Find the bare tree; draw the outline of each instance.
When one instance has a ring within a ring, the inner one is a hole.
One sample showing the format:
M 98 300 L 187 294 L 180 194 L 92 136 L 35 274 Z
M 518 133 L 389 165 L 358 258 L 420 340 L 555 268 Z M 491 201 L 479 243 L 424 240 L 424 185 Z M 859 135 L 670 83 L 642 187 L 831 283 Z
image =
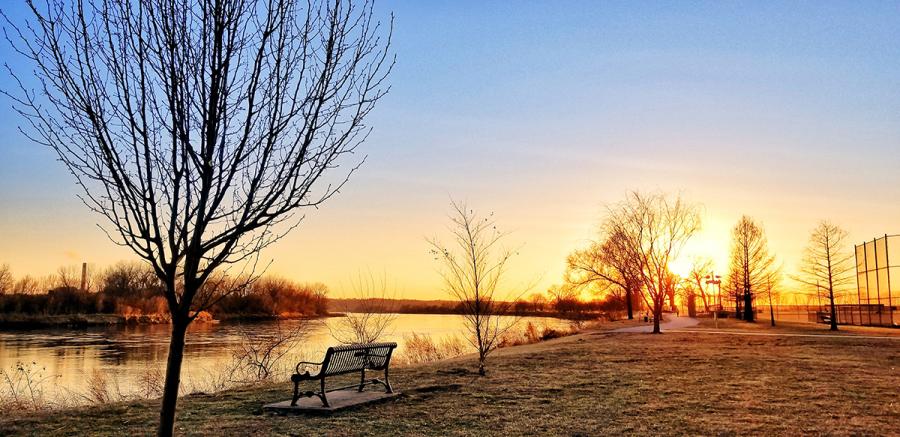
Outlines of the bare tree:
M 625 303 L 627 316 L 629 320 L 633 319 L 634 301 L 641 293 L 641 279 L 639 258 L 635 257 L 627 246 L 627 238 L 620 233 L 608 234 L 601 242 L 593 242 L 588 248 L 576 251 L 569 255 L 567 262 L 566 281 L 580 287 L 588 285 L 598 286 L 600 290 L 607 290 L 611 287 L 616 287 L 624 294 L 623 298 Z
M 333 326 L 329 328 L 333 337 L 338 341 L 345 344 L 364 343 L 372 343 L 387 334 L 390 327 L 396 318 L 395 305 L 388 295 L 387 277 L 376 278 L 372 273 L 366 275 L 360 274 L 351 284 L 354 297 L 357 302 L 352 312 L 348 312 L 338 319 Z
M 843 229 L 827 221 L 821 221 L 812 231 L 805 253 L 799 275 L 795 279 L 802 283 L 815 288 L 820 296 L 824 295 L 828 300 L 830 308 L 830 329 L 834 331 L 838 330 L 835 299 L 851 285 L 855 279 L 854 275 L 855 267 L 853 260 L 854 254 L 849 250 L 847 241 L 848 233 Z
M 341 190 L 356 166 L 337 175 L 335 168 L 345 164 L 370 131 L 363 121 L 387 90 L 385 81 L 394 63 L 389 53 L 390 34 L 374 19 L 372 2 L 273 0 L 188 0 L 86 1 L 46 0 L 39 7 L 29 0 L 34 19 L 23 25 L 6 18 L 6 36 L 33 65 L 37 88 L 10 70 L 22 91 L 11 96 L 29 128 L 20 130 L 33 141 L 52 148 L 83 189 L 83 203 L 106 219 L 106 234 L 118 244 L 129 247 L 148 263 L 163 283 L 173 325 L 161 406 L 159 435 L 172 435 L 186 332 L 191 321 L 217 299 L 198 299 L 208 279 L 224 269 L 248 278 L 253 273 L 260 252 L 299 224 L 301 208 L 318 206 Z
M 62 266 L 57 269 L 54 288 L 78 289 L 80 284 L 80 270 L 75 266 Z
M 779 291 L 782 280 L 782 271 L 781 266 L 770 270 L 765 279 L 765 288 L 762 290 L 768 300 L 770 316 L 770 323 L 772 327 L 776 326 L 774 305 L 776 298 L 780 294 Z
M 497 229 L 493 216 L 481 217 L 463 203 L 452 202 L 451 225 L 449 229 L 454 238 L 448 246 L 433 238 L 429 240 L 435 259 L 440 261 L 443 267 L 440 272 L 447 292 L 460 302 L 468 335 L 467 340 L 477 349 L 479 357 L 479 374 L 484 376 L 486 372 L 486 361 L 490 353 L 497 348 L 499 339 L 515 324 L 504 320 L 501 316 L 509 313 L 511 303 L 515 298 L 504 299 L 499 295 L 508 262 L 513 255 L 512 251 L 501 246 L 505 234 Z
M 580 298 L 581 292 L 580 288 L 569 283 L 559 285 L 554 285 L 548 288 L 547 292 L 552 298 L 552 305 L 558 314 L 565 318 L 573 320 L 578 320 L 582 319 L 582 306 Z
M 707 258 L 697 258 L 693 260 L 691 269 L 686 280 L 691 283 L 692 287 L 699 295 L 704 306 L 704 311 L 709 312 L 710 301 L 712 297 L 707 289 L 708 285 L 706 281 L 707 276 L 712 274 L 712 261 Z
M 276 373 L 283 358 L 297 346 L 307 335 L 310 329 L 309 322 L 304 319 L 298 319 L 292 327 L 283 326 L 288 322 L 279 322 L 273 331 L 268 331 L 260 333 L 256 333 L 242 327 L 238 329 L 243 339 L 232 352 L 237 366 L 246 370 L 252 381 L 263 381 L 268 379 Z
M 4 263 L 5 264 L 0 264 L 0 295 L 12 292 L 15 282 L 10 268 L 8 264 Z
M 767 240 L 764 230 L 758 223 L 748 216 L 743 216 L 736 225 L 732 232 L 733 236 L 730 268 L 733 274 L 729 275 L 730 280 L 736 282 L 730 285 L 733 290 L 740 290 L 736 297 L 741 299 L 743 311 L 742 318 L 746 321 L 753 322 L 755 318 L 753 306 L 754 294 L 766 288 L 766 282 L 771 276 L 775 261 L 774 256 L 769 253 Z
M 547 305 L 547 296 L 541 293 L 534 293 L 529 296 L 528 300 L 530 304 L 531 310 L 535 312 L 541 312 L 545 310 Z
M 154 271 L 147 264 L 134 261 L 136 262 L 120 262 L 107 268 L 99 282 L 101 290 L 108 295 L 119 296 L 134 295 L 161 288 L 159 280 Z
M 677 257 L 685 244 L 700 228 L 700 219 L 696 206 L 687 203 L 679 197 L 672 200 L 661 194 L 645 194 L 638 192 L 631 192 L 626 200 L 610 207 L 605 225 L 609 234 L 619 234 L 623 236 L 628 253 L 638 264 L 643 291 L 642 296 L 647 306 L 653 310 L 654 318 L 653 333 L 660 333 L 660 322 L 666 298 L 671 290 L 669 284 L 669 263 Z
M 30 275 L 25 275 L 17 280 L 13 288 L 14 293 L 23 294 L 37 294 L 42 292 L 46 292 L 48 288 L 44 286 L 43 282 Z

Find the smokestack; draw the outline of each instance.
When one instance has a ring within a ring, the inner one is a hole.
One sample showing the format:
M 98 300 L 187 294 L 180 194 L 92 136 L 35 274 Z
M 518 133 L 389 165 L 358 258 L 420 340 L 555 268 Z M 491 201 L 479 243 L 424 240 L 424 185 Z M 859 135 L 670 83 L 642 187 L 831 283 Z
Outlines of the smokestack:
M 80 288 L 82 292 L 86 292 L 87 270 L 87 264 L 85 261 L 82 265 L 81 283 L 81 287 Z

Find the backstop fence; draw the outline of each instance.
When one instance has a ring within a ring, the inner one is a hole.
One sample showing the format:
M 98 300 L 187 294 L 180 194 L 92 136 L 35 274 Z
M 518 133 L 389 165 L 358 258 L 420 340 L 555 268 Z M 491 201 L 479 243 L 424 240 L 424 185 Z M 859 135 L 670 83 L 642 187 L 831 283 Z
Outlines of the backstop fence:
M 836 316 L 838 324 L 900 327 L 900 235 L 886 235 L 855 246 L 856 280 L 855 288 L 841 291 L 836 297 Z M 771 310 L 765 302 L 756 301 L 755 309 L 758 319 L 770 319 L 770 310 L 777 320 L 805 322 L 827 323 L 831 314 L 827 299 L 819 289 L 816 294 L 808 295 L 807 304 L 775 305 Z M 735 311 L 735 301 L 731 298 L 723 299 L 722 314 L 733 316 Z
M 891 326 L 900 325 L 900 269 L 900 235 L 886 235 L 855 246 L 857 290 L 857 304 L 855 309 L 848 305 L 842 305 L 845 314 L 840 314 L 838 318 L 839 323 L 885 326 Z

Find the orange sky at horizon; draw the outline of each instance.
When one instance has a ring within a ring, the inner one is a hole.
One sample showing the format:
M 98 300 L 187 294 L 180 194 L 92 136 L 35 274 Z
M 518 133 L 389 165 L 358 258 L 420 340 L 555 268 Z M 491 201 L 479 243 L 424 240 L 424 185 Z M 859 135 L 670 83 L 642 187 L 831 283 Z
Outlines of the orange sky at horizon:
M 450 298 L 442 291 L 436 263 L 428 252 L 427 236 L 445 237 L 450 198 L 441 196 L 425 201 L 417 208 L 407 205 L 395 208 L 378 207 L 377 197 L 366 198 L 365 189 L 354 190 L 351 184 L 346 193 L 306 217 L 302 225 L 263 254 L 262 260 L 273 262 L 267 272 L 294 280 L 327 283 L 333 297 L 353 297 L 352 282 L 360 272 L 384 275 L 394 288 L 389 294 L 399 298 L 438 299 Z M 703 229 L 686 245 L 674 270 L 681 271 L 695 255 L 713 258 L 717 273 L 724 275 L 729 253 L 731 228 L 744 212 L 760 221 L 766 230 L 772 250 L 784 265 L 786 275 L 795 272 L 810 229 L 822 218 L 828 218 L 849 230 L 854 243 L 892 232 L 890 217 L 900 217 L 900 207 L 884 203 L 874 217 L 854 217 L 846 212 L 856 210 L 865 203 L 839 205 L 829 200 L 813 196 L 769 197 L 746 192 L 728 202 L 724 190 L 712 184 L 680 191 L 687 201 L 702 203 Z M 562 280 L 566 255 L 595 237 L 596 227 L 602 217 L 605 204 L 618 201 L 630 189 L 623 186 L 593 201 L 581 202 L 546 193 L 535 199 L 542 206 L 531 210 L 528 203 L 510 193 L 480 194 L 466 199 L 470 207 L 482 213 L 493 211 L 499 227 L 511 231 L 506 243 L 513 247 L 520 247 L 519 254 L 511 261 L 507 285 L 535 284 L 534 291 L 543 291 Z M 59 227 L 53 225 L 56 218 L 48 213 L 42 223 L 33 222 L 29 230 L 9 234 L 0 248 L 0 262 L 9 263 L 15 276 L 53 274 L 59 266 L 76 265 L 83 261 L 102 267 L 123 259 L 132 259 L 127 250 L 114 246 L 94 224 L 95 218 L 82 208 L 75 208 Z M 33 249 L 17 257 L 14 247 L 29 245 Z M 36 239 L 33 234 L 47 230 L 47 240 Z M 504 199 L 489 210 L 490 198 Z M 645 191 L 659 189 L 644 186 Z

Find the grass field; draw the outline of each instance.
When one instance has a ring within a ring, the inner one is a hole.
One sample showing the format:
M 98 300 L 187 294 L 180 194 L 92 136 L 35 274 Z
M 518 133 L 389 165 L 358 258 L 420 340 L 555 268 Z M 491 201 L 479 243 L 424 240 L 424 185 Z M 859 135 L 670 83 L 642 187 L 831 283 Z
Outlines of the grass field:
M 179 401 L 178 433 L 194 435 L 377 435 L 397 433 L 404 435 L 626 435 L 749 435 L 897 435 L 900 431 L 900 340 L 858 338 L 858 329 L 839 338 L 732 335 L 686 332 L 659 335 L 614 333 L 597 329 L 579 335 L 497 351 L 489 364 L 489 376 L 481 379 L 474 374 L 475 362 L 468 357 L 398 370 L 391 375 L 397 389 L 405 394 L 396 400 L 324 417 L 272 416 L 261 413 L 262 404 L 289 398 L 288 382 L 206 395 L 191 395 Z M 141 435 L 154 433 L 156 404 L 148 401 L 0 419 L 0 433 L 32 435 Z M 825 331 L 814 325 L 787 325 L 774 330 L 765 325 L 720 320 L 721 331 L 789 333 Z M 696 330 L 711 329 L 711 322 L 704 321 Z

